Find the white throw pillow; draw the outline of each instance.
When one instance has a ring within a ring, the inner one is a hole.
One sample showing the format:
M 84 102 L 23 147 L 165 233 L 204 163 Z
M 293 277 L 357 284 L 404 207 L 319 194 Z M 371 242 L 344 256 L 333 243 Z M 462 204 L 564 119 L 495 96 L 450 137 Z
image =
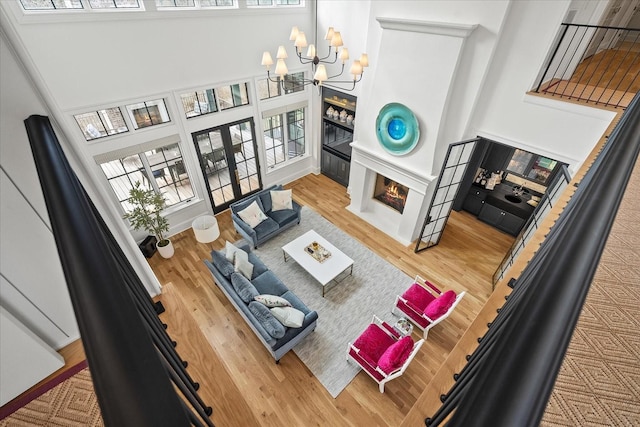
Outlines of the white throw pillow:
M 243 221 L 247 223 L 250 227 L 254 228 L 262 222 L 268 218 L 260 208 L 255 199 L 252 203 L 243 210 L 238 212 L 238 214 Z
M 255 297 L 254 299 L 268 307 L 284 307 L 291 306 L 290 302 L 284 298 L 278 296 L 266 294 L 262 294 Z
M 248 260 L 248 254 L 242 250 L 235 251 L 234 270 L 240 273 L 249 280 L 251 280 L 253 272 L 253 265 Z
M 270 191 L 270 195 L 272 200 L 272 211 L 275 211 L 289 209 L 293 209 L 292 200 L 292 190 L 288 189 L 290 190 Z
M 225 256 L 229 262 L 234 262 L 234 255 L 236 251 L 241 251 L 241 249 L 240 249 L 228 241 L 226 241 L 225 248 Z
M 285 326 L 297 328 L 301 327 L 304 321 L 305 316 L 303 312 L 292 307 L 274 307 L 270 309 L 270 310 L 274 317 L 278 320 Z

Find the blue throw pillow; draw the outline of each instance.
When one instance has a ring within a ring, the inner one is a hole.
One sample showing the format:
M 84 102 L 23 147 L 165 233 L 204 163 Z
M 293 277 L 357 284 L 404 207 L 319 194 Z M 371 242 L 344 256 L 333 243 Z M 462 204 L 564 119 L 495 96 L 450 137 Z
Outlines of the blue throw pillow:
M 248 303 L 254 300 L 256 296 L 260 295 L 260 294 L 250 281 L 243 276 L 239 273 L 234 272 L 231 276 L 231 283 L 236 292 L 241 299 L 246 303 Z
M 262 274 L 252 280 L 252 284 L 253 284 L 260 294 L 266 294 L 280 296 L 289 290 L 271 270 L 267 270 Z
M 233 263 L 227 260 L 224 250 L 220 251 L 212 251 L 211 253 L 213 264 L 222 274 L 222 275 L 228 279 L 230 278 L 231 274 L 235 271 Z
M 253 301 L 247 306 L 256 319 L 273 338 L 278 339 L 284 337 L 286 330 L 284 326 L 277 320 L 266 306 L 256 301 Z

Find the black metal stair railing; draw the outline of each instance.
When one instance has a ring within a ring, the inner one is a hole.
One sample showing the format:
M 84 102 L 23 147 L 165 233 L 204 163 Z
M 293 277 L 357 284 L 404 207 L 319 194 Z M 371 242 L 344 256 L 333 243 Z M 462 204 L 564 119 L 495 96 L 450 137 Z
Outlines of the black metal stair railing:
M 525 224 L 517 237 L 493 275 L 492 282 L 494 290 L 496 284 L 505 277 L 507 277 L 508 270 L 514 263 L 518 256 L 526 246 L 535 233 L 546 216 L 551 210 L 571 180 L 570 175 L 566 166 L 562 164 L 560 173 L 556 175 L 530 217 Z
M 552 53 L 543 67 L 544 71 L 538 80 L 534 91 L 564 98 L 580 100 L 608 106 L 625 108 L 640 88 L 640 29 L 562 23 L 558 39 Z
M 214 426 L 209 417 L 213 410 L 204 404 L 196 392 L 199 386 L 186 371 L 187 363 L 180 358 L 174 348 L 176 343 L 170 339 L 156 313 L 156 307 L 134 270 L 68 163 L 48 118 L 44 116 L 32 116 L 24 120 L 57 247 L 81 336 L 103 420 L 106 426 L 156 427 L 161 426 Z
M 509 285 L 514 288 L 483 337 L 479 338 L 479 344 L 460 373 L 454 375 L 455 383 L 446 395 L 440 396 L 443 404 L 433 416 L 425 420 L 426 426 L 437 426 L 448 418 L 447 426 L 492 426 L 496 427 L 537 426 L 542 418 L 564 357 L 580 314 L 617 211 L 640 151 L 640 102 L 637 95 L 626 110 L 602 151 L 581 182 L 572 198 L 540 248 L 517 280 L 512 280 Z

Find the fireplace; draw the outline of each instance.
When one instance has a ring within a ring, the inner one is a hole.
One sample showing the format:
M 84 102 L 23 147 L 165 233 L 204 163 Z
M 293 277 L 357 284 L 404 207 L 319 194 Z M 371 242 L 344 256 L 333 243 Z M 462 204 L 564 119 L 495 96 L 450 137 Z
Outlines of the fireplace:
M 401 213 L 403 213 L 409 189 L 409 188 L 391 179 L 379 174 L 377 174 L 374 192 L 374 198 Z

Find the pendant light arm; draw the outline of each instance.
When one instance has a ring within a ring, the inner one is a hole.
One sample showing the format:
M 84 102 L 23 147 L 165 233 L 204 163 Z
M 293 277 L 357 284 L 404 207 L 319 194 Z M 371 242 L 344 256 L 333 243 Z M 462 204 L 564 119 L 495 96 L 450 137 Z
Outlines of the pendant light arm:
M 354 90 L 357 83 L 362 79 L 362 75 L 360 75 L 358 79 L 341 81 L 333 80 L 328 80 L 330 83 L 323 82 L 322 86 L 323 86 L 338 90 L 352 91 Z M 350 83 L 352 84 L 351 88 L 339 87 L 332 84 L 335 83 L 346 84 Z
M 303 52 L 296 47 L 296 55 L 298 56 L 299 60 L 302 64 L 311 64 L 309 63 L 317 64 L 318 57 L 316 56 L 312 58 L 304 56 L 303 58 L 302 53 Z
M 328 59 L 331 55 L 333 46 L 329 46 L 329 50 L 327 55 L 325 57 L 319 58 L 318 57 L 319 62 L 322 62 L 328 64 L 332 64 L 336 62 L 338 57 L 338 50 L 336 47 L 335 53 L 335 57 L 334 55 L 333 61 L 327 61 L 327 57 Z

